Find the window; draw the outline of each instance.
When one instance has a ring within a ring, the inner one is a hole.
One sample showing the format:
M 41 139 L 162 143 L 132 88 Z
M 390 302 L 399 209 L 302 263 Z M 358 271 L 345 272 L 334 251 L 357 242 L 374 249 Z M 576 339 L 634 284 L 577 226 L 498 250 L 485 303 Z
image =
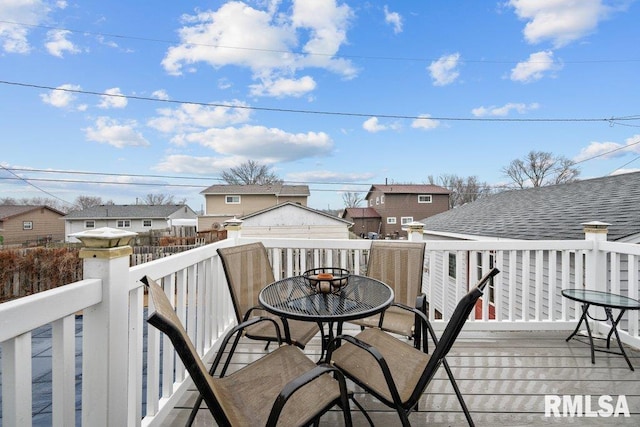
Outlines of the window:
M 31 221 L 24 221 L 23 224 L 23 230 L 32 230 L 33 228 L 33 222 Z
M 371 198 L 369 201 L 369 206 L 373 206 L 373 201 Z
M 396 217 L 387 217 L 387 224 L 397 224 L 397 221 Z
M 86 220 L 84 226 L 85 228 L 90 229 L 95 228 L 95 221 L 91 220 Z
M 241 203 L 241 199 L 240 195 L 227 195 L 225 198 L 225 203 L 228 204 L 239 204 Z
M 143 227 L 152 227 L 152 220 L 148 219 L 146 219 L 142 221 L 143 223 Z
M 117 228 L 130 228 L 131 226 L 131 221 L 129 220 L 117 220 Z
M 383 194 L 380 198 L 380 203 L 383 204 L 384 204 L 384 201 L 385 197 Z
M 418 195 L 418 203 L 432 203 L 432 196 L 430 195 Z
M 456 279 L 457 275 L 456 273 L 457 261 L 456 254 L 454 253 L 449 253 L 448 256 L 449 261 L 448 266 L 448 274 L 450 278 L 455 279 Z
M 376 198 L 376 205 L 379 205 L 380 203 L 380 198 L 378 195 Z
M 408 224 L 412 222 L 413 222 L 413 217 L 401 217 L 401 224 L 404 225 Z

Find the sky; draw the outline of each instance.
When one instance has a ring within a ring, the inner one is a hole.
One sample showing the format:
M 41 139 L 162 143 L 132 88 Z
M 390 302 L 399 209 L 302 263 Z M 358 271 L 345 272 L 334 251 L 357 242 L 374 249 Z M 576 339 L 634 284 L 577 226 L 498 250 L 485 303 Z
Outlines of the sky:
M 131 205 L 148 194 L 171 195 L 199 211 L 205 202 L 201 190 L 220 182 L 221 172 L 251 160 L 265 164 L 288 184 L 307 184 L 310 189 L 309 206 L 318 209 L 341 209 L 345 191 L 366 193 L 372 184 L 397 183 L 427 184 L 429 176 L 473 176 L 497 188 L 509 182 L 502 169 L 531 151 L 544 151 L 576 161 L 583 179 L 640 169 L 640 2 L 635 0 L 489 0 L 380 2 L 347 0 L 170 1 L 166 2 L 0 0 L 0 198 L 48 198 L 71 204 L 80 195 Z

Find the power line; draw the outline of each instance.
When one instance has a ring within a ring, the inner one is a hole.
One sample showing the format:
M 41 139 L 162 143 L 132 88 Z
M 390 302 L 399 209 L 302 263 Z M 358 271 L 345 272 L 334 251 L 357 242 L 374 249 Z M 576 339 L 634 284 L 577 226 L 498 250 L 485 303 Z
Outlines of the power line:
M 43 189 L 30 182 L 30 180 L 20 177 L 20 176 L 9 169 L 0 164 L 0 168 L 2 168 L 15 177 L 16 178 L 8 178 L 10 179 L 14 179 L 19 180 L 29 185 L 53 198 L 62 202 L 69 205 L 73 204 Z
M 341 55 L 333 53 L 312 52 L 302 51 L 292 51 L 273 49 L 256 48 L 243 46 L 233 46 L 207 43 L 170 40 L 157 38 L 87 31 L 55 26 L 50 26 L 39 24 L 30 24 L 4 20 L 0 20 L 0 23 L 40 29 L 60 31 L 65 31 L 78 34 L 148 42 L 159 43 L 171 45 L 178 44 L 186 44 L 192 46 L 208 47 L 222 49 L 239 50 L 285 54 L 294 54 L 304 56 L 317 56 L 350 59 L 378 60 L 391 61 L 422 62 L 431 62 L 441 60 L 441 58 L 397 57 L 391 56 L 347 55 Z M 589 64 L 612 63 L 625 63 L 640 62 L 640 59 L 597 59 L 595 60 L 572 60 L 562 61 L 566 64 Z M 462 62 L 466 63 L 489 64 L 517 64 L 522 60 L 509 60 L 463 59 Z M 532 63 L 548 63 L 551 61 L 529 61 Z
M 346 112 L 315 110 L 291 109 L 271 107 L 262 107 L 216 103 L 210 103 L 194 101 L 160 99 L 149 97 L 109 93 L 51 86 L 28 83 L 0 80 L 0 84 L 48 90 L 98 96 L 104 96 L 128 99 L 186 105 L 196 105 L 208 107 L 218 107 L 272 112 L 325 115 L 353 117 L 375 117 L 393 119 L 428 120 L 443 121 L 478 122 L 536 122 L 540 123 L 549 122 L 602 122 L 611 123 L 621 121 L 631 121 L 640 120 L 640 116 L 634 116 L 599 118 L 529 118 L 467 117 L 423 116 L 392 114 Z

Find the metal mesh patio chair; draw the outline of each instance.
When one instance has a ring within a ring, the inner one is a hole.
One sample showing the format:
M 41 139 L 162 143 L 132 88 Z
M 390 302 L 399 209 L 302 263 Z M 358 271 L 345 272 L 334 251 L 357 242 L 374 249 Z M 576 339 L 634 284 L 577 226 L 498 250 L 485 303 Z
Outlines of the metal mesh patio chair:
M 254 362 L 227 376 L 228 360 L 232 357 L 244 327 L 264 323 L 277 331 L 277 325 L 273 319 L 254 318 L 233 328 L 225 337 L 213 363 L 212 372 L 216 371 L 229 341 L 235 339 L 219 377 L 210 376 L 162 288 L 146 276 L 140 280 L 148 287 L 153 306 L 148 322 L 168 336 L 218 426 L 295 426 L 316 423 L 323 414 L 336 404 L 341 405 L 345 425 L 352 425 L 344 376 L 337 369 L 327 365 L 317 365 L 300 350 L 292 345 L 283 345 Z M 280 344 L 279 333 L 275 332 Z
M 445 357 L 451 348 L 488 282 L 500 271 L 494 268 L 481 278 L 477 285 L 460 300 L 439 341 L 426 316 L 417 310 L 413 310 L 428 330 L 435 344 L 433 353 L 429 354 L 410 345 L 377 328 L 367 328 L 355 336 L 341 335 L 335 338 L 329 348 L 328 359 L 332 365 L 337 367 L 349 378 L 369 392 L 383 403 L 397 411 L 403 425 L 410 425 L 408 417 L 412 410 L 417 407 L 419 399 L 433 378 L 438 368 L 443 365 L 455 391 L 469 425 L 473 425 L 473 421 Z
M 426 314 L 427 306 L 426 296 L 422 291 L 422 285 L 425 243 L 406 242 L 372 241 L 366 275 L 386 283 L 394 290 L 394 304 L 382 314 L 350 322 L 365 327 L 379 327 L 384 330 L 402 335 L 414 340 L 414 346 L 419 349 L 422 341 L 426 346 L 426 330 L 422 330 L 420 321 L 412 311 L 406 310 L 406 307 L 414 307 L 421 312 Z
M 263 310 L 260 306 L 258 300 L 258 294 L 263 287 L 275 281 L 273 272 L 266 249 L 262 243 L 258 242 L 225 248 L 221 248 L 217 250 L 222 262 L 238 323 L 245 321 L 252 317 L 262 316 L 275 318 L 284 334 L 286 340 L 303 349 L 318 332 L 323 332 L 317 323 L 292 320 L 283 320 Z M 267 341 L 267 345 L 276 339 L 273 328 L 265 322 L 246 328 L 245 335 L 251 339 Z

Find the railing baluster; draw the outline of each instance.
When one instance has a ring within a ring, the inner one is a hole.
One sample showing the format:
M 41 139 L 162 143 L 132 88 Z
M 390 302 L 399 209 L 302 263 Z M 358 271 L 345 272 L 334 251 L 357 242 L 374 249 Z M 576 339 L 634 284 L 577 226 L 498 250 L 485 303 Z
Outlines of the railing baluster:
M 75 315 L 67 316 L 52 323 L 52 385 L 53 425 L 63 427 L 75 425 L 75 402 L 76 398 L 75 391 Z

